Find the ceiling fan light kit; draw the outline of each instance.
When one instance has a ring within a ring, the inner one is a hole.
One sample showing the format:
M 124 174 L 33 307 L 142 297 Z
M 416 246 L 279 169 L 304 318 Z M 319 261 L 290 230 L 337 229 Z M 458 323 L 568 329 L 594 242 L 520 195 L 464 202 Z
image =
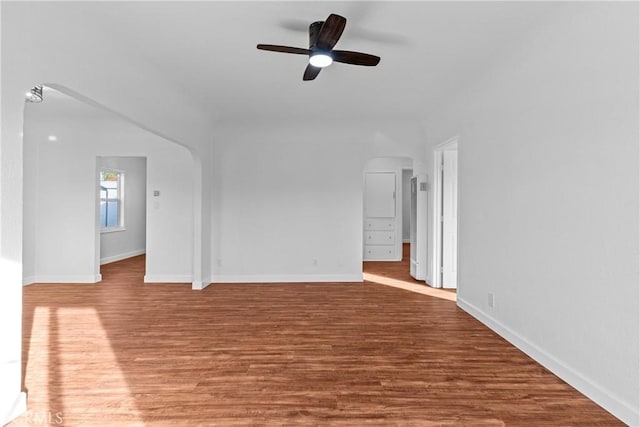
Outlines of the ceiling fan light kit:
M 338 62 L 355 65 L 368 66 L 374 66 L 379 63 L 380 57 L 373 55 L 358 52 L 338 50 L 333 49 L 343 32 L 346 24 L 346 18 L 335 14 L 330 14 L 326 21 L 315 21 L 309 27 L 309 49 L 277 45 L 263 44 L 258 44 L 257 49 L 284 53 L 297 54 L 304 54 L 309 56 L 309 62 L 303 76 L 303 81 L 312 80 L 316 78 L 322 68 L 329 66 L 334 62 Z
M 323 68 L 332 64 L 333 63 L 333 59 L 329 54 L 321 52 L 311 53 L 309 60 L 310 64 L 316 67 Z

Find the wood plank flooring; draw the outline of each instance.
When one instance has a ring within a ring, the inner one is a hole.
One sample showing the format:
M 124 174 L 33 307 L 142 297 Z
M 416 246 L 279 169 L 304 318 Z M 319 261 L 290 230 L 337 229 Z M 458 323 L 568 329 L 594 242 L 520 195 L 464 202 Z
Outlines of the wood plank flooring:
M 192 291 L 188 284 L 143 284 L 144 255 L 102 267 L 104 281 L 98 285 L 36 284 L 24 288 L 24 386 L 28 390 L 29 412 L 10 425 L 44 424 L 78 426 L 242 426 L 246 425 L 427 426 L 487 425 L 552 426 L 614 426 L 622 423 L 462 311 L 449 299 L 415 293 L 375 283 L 253 284 L 212 285 L 203 291 Z M 365 263 L 365 272 L 416 284 L 408 275 L 408 262 L 396 263 Z

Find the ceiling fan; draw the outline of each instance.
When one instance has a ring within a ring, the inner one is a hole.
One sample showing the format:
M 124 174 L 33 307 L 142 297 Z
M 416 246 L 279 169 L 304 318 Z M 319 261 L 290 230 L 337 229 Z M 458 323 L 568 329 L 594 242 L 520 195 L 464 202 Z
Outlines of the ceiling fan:
M 326 20 L 313 22 L 309 27 L 309 49 L 277 45 L 265 44 L 258 44 L 257 48 L 263 50 L 286 53 L 308 55 L 309 57 L 309 63 L 306 68 L 303 77 L 304 81 L 315 79 L 323 68 L 334 62 L 366 66 L 374 66 L 379 63 L 380 57 L 359 52 L 340 50 L 334 50 L 333 48 L 338 41 L 346 25 L 346 18 L 336 14 L 330 14 Z

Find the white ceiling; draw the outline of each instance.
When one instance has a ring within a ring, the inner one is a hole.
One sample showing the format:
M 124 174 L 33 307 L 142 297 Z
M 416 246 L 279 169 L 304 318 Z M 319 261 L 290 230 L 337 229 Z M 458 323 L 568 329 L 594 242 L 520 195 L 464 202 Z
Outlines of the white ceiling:
M 503 52 L 514 47 L 531 26 L 543 21 L 554 6 L 548 3 L 510 2 L 215 2 L 126 2 L 76 3 L 77 7 L 86 8 L 85 15 L 93 28 L 102 28 L 119 47 L 144 58 L 215 117 L 226 120 L 310 118 L 314 119 L 404 117 L 419 118 L 441 98 L 464 88 L 467 83 L 498 63 Z M 375 68 L 336 64 L 323 70 L 316 80 L 303 83 L 302 75 L 306 65 L 306 56 L 257 51 L 256 44 L 263 43 L 308 47 L 308 36 L 304 27 L 316 20 L 324 20 L 332 12 L 347 17 L 347 26 L 336 48 L 376 54 L 383 59 Z

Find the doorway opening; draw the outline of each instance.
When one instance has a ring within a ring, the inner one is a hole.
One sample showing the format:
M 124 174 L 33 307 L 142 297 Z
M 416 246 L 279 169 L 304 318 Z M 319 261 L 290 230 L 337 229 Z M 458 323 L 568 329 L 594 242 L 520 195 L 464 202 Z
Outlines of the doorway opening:
M 371 159 L 365 166 L 363 179 L 363 261 L 401 261 L 403 257 L 403 176 L 403 169 L 410 169 L 413 165 L 412 159 L 404 157 L 382 157 Z
M 412 220 L 411 216 L 412 198 L 411 186 L 413 175 L 413 159 L 406 157 L 381 157 L 370 160 L 364 167 L 363 215 L 363 271 L 365 279 L 373 275 L 382 276 L 411 283 L 417 283 L 411 273 Z
M 102 281 L 101 265 L 144 254 L 144 269 L 140 282 L 177 283 L 191 283 L 194 276 L 194 228 L 195 218 L 194 157 L 188 149 L 70 91 L 44 86 L 43 91 L 45 101 L 37 104 L 26 104 L 24 114 L 24 135 L 23 284 L 42 283 L 97 283 Z M 104 194 L 100 191 L 100 170 L 110 171 L 109 178 L 105 177 Z M 104 227 L 100 226 L 100 197 L 104 196 Z M 136 213 L 128 210 L 135 205 Z
M 147 158 L 132 156 L 97 156 L 96 161 L 96 168 L 98 172 L 98 186 L 97 190 L 99 218 L 99 228 L 100 274 L 103 275 L 103 265 L 140 255 L 146 254 L 147 207 Z
M 457 258 L 458 252 L 457 248 L 458 236 L 458 138 L 455 137 L 437 146 L 434 151 L 434 243 L 433 287 L 457 289 Z
M 425 285 L 427 244 L 427 205 L 428 193 L 427 176 L 421 173 L 415 174 L 411 159 L 406 159 L 407 164 L 395 163 L 406 160 L 399 158 L 379 158 L 369 163 L 365 169 L 364 186 L 364 202 L 363 277 L 366 282 L 402 289 L 456 302 L 456 293 L 448 290 L 436 289 Z

